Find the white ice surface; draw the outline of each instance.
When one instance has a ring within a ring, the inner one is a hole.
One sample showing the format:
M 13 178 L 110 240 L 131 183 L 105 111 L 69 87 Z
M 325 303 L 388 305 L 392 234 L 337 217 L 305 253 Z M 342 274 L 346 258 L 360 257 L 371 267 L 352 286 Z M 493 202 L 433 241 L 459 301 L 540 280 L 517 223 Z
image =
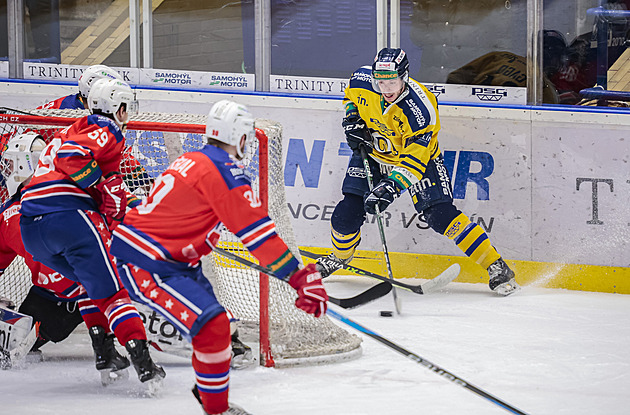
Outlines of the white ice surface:
M 399 290 L 403 303 L 403 315 L 390 318 L 379 317 L 379 310 L 393 310 L 392 294 L 355 310 L 336 310 L 401 346 L 529 414 L 630 414 L 630 296 L 527 287 L 511 297 L 501 298 L 490 292 L 486 285 L 453 283 L 440 292 L 423 296 Z M 509 412 L 464 388 L 447 380 L 364 335 L 363 354 L 357 361 L 321 366 L 284 369 L 253 368 L 232 372 L 230 399 L 256 415 L 309 414 L 500 414 Z M 101 415 L 144 414 L 202 414 L 190 391 L 193 381 L 193 371 L 187 359 L 156 353 L 152 354 L 168 371 L 163 390 L 159 398 L 146 397 L 145 389 L 132 372 L 129 380 L 104 388 L 95 369 L 89 339 L 85 331 L 79 331 L 63 342 L 42 347 L 46 361 L 26 364 L 21 368 L 0 372 L 0 414 L 78 414 Z M 349 296 L 370 286 L 373 281 L 357 277 L 336 277 L 326 283 L 330 293 L 338 297 Z

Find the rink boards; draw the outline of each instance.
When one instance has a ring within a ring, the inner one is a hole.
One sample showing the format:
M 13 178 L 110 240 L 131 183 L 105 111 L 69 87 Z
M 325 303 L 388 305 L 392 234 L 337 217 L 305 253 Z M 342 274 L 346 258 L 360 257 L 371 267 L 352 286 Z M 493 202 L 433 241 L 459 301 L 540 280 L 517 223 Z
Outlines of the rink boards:
M 440 145 L 451 174 L 456 205 L 484 229 L 500 252 L 516 268 L 518 280 L 525 284 L 536 282 L 541 286 L 609 292 L 630 293 L 630 166 L 630 116 L 619 110 L 575 108 L 574 112 L 559 108 L 458 105 L 442 103 L 440 107 L 442 129 L 439 134 Z M 340 98 L 326 98 L 167 90 L 137 89 L 141 111 L 206 113 L 213 102 L 227 97 L 248 104 L 255 116 L 279 121 L 284 127 L 284 176 L 290 213 L 299 245 L 328 249 L 330 220 L 335 205 L 341 197 L 340 185 L 350 155 L 340 124 L 343 113 Z M 463 265 L 459 282 L 486 282 L 487 275 L 464 257 L 451 241 L 434 233 L 414 210 L 407 196 L 403 195 L 385 214 L 386 235 L 396 276 L 428 278 L 455 261 Z M 75 86 L 22 82 L 0 82 L 1 106 L 26 109 L 77 91 Z M 360 257 L 356 264 L 384 273 L 379 234 L 373 217 L 369 217 L 363 229 Z

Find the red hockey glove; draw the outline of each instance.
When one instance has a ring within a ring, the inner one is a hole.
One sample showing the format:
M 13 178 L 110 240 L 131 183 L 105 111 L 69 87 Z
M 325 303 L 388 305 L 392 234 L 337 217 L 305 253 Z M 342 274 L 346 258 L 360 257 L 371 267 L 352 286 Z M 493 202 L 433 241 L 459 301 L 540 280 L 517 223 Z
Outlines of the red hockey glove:
M 96 195 L 95 199 L 96 199 L 100 212 L 108 218 L 118 221 L 122 221 L 126 211 L 127 203 L 127 198 L 123 183 L 122 177 L 118 172 L 110 175 L 107 179 L 95 185 Z
M 320 317 L 326 313 L 327 307 L 328 296 L 322 282 L 321 275 L 316 269 L 315 263 L 311 263 L 306 267 L 295 272 L 289 279 L 289 283 L 297 292 L 299 296 L 295 303 L 297 307 L 316 317 Z

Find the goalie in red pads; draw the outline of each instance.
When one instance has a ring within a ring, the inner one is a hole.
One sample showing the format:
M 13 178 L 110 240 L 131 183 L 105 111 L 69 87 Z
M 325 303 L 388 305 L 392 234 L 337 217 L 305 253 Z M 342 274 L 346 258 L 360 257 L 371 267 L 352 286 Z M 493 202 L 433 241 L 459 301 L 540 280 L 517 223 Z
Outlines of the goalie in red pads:
M 121 221 L 126 209 L 126 194 L 118 171 L 124 147 L 123 130 L 135 104 L 133 92 L 127 83 L 113 79 L 102 79 L 93 84 L 88 97 L 88 103 L 93 114 L 80 119 L 67 129 L 61 131 L 43 150 L 33 177 L 22 191 L 20 228 L 25 248 L 34 258 L 68 278 L 82 284 L 90 298 L 107 317 L 111 328 L 121 344 L 125 345 L 141 381 L 164 378 L 164 370 L 153 362 L 149 354 L 144 326 L 126 291 L 121 285 L 109 249 L 110 242 L 108 227 Z
M 313 263 L 301 270 L 298 262 L 275 230 L 275 225 L 251 188 L 249 179 L 237 161 L 243 157 L 246 142 L 255 134 L 253 117 L 244 106 L 225 100 L 216 103 L 210 111 L 206 129 L 207 145 L 198 151 L 186 153 L 173 162 L 156 180 L 147 199 L 139 206 L 127 214 L 123 223 L 115 230 L 111 251 L 116 258 L 121 279 L 134 299 L 152 307 L 172 322 L 182 334 L 192 340 L 193 350 L 192 364 L 196 374 L 195 393 L 207 414 L 240 414 L 234 405 L 228 403 L 228 391 L 230 364 L 230 329 L 225 310 L 218 302 L 209 282 L 202 273 L 200 259 L 212 251 L 224 226 L 234 233 L 260 262 L 298 291 L 297 307 L 318 317 L 326 312 L 327 295 Z

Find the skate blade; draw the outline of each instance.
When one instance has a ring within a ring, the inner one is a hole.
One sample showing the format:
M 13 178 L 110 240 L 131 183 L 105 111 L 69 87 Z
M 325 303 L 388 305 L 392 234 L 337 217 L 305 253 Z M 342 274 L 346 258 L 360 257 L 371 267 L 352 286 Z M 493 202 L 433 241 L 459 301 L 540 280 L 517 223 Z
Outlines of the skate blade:
M 99 371 L 101 376 L 101 382 L 103 386 L 107 386 L 120 381 L 126 380 L 130 377 L 127 369 L 116 370 L 108 369 L 104 369 Z
M 511 279 L 511 280 L 496 287 L 494 291 L 498 294 L 502 296 L 507 296 L 521 290 L 520 284 L 516 283 L 514 279 Z

